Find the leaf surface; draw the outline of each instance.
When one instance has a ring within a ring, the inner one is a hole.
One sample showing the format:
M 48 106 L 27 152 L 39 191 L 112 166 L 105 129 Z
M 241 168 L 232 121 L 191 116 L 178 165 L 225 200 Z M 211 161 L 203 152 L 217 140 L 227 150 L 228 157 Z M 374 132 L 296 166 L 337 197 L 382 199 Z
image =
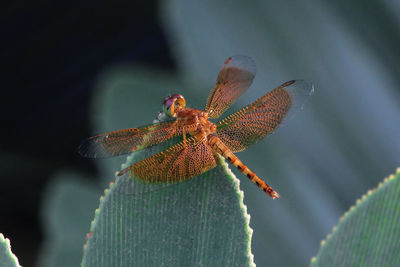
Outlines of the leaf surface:
M 250 249 L 252 231 L 249 227 L 249 217 L 243 204 L 243 194 L 239 190 L 239 183 L 227 167 L 226 163 L 222 162 L 217 167 L 195 178 L 168 186 L 157 184 L 151 185 L 130 177 L 132 184 L 125 184 L 127 176 L 122 177 L 107 190 L 93 221 L 90 235 L 84 251 L 83 266 L 195 266 L 199 265 L 208 266 L 253 266 L 253 258 Z M 137 192 L 129 191 L 126 187 L 141 187 L 145 189 Z

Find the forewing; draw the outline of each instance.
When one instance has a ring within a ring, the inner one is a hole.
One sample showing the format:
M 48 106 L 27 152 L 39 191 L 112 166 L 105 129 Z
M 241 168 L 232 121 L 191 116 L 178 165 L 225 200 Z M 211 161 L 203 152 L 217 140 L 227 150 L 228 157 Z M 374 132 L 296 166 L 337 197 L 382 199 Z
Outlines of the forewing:
M 300 109 L 306 100 L 313 92 L 313 85 L 301 80 L 294 80 L 285 83 L 263 96 L 253 103 L 245 107 L 239 111 L 229 116 L 217 124 L 217 136 L 234 152 L 242 151 L 252 144 L 263 138 L 275 130 L 281 123 L 285 117 L 292 116 L 288 113 L 294 113 Z
M 216 154 L 207 144 L 208 143 L 198 141 L 192 137 L 185 141 L 183 141 L 161 152 L 136 163 L 130 166 L 129 169 L 134 176 L 148 182 L 175 182 L 182 181 L 200 174 L 216 166 L 217 165 Z
M 241 95 L 248 89 L 251 84 L 256 73 L 256 67 L 254 62 L 250 57 L 239 55 L 228 58 L 219 73 L 216 84 L 213 89 L 208 98 L 205 110 L 208 114 L 210 118 L 217 118 Z
M 78 150 L 81 155 L 86 157 L 97 158 L 121 155 L 131 153 L 145 148 L 165 141 L 175 136 L 182 134 L 182 130 L 176 126 L 176 121 L 169 121 L 167 122 L 163 122 L 150 125 L 139 128 L 134 128 L 116 131 L 103 134 L 91 137 L 83 141 L 80 145 Z

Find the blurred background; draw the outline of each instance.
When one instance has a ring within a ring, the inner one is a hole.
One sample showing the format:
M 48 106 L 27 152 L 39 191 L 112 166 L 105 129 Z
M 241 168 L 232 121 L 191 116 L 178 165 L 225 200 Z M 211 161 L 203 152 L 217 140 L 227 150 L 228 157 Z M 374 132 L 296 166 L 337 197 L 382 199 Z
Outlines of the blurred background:
M 233 105 L 233 111 L 248 104 L 283 82 L 293 79 L 305 79 L 314 83 L 315 93 L 301 112 L 275 134 L 239 154 L 240 159 L 282 195 L 280 201 L 271 201 L 244 177 L 238 174 L 253 228 L 252 251 L 257 265 L 305 266 L 317 252 L 321 240 L 325 238 L 342 214 L 366 191 L 374 187 L 400 165 L 400 30 L 400 4 L 395 1 L 251 1 L 175 1 L 78 1 L 44 1 L 11 3 L 1 10 L 1 38 L 0 47 L 3 126 L 0 151 L 0 232 L 10 239 L 13 251 L 23 266 L 55 266 L 57 260 L 68 258 L 81 262 L 83 244 L 100 197 L 115 173 L 104 165 L 125 162 L 123 157 L 95 162 L 81 157 L 76 152 L 80 140 L 96 133 L 148 124 L 155 118 L 165 96 L 171 93 L 182 93 L 191 107 L 202 109 L 223 63 L 229 56 L 240 54 L 251 56 L 257 64 L 257 74 L 252 87 Z M 79 200 L 74 207 L 68 199 Z

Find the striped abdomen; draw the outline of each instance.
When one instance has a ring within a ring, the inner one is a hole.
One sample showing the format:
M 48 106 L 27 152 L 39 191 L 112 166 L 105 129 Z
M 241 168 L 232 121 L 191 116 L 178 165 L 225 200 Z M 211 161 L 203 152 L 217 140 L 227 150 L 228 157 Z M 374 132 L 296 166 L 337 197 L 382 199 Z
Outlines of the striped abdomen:
M 280 197 L 278 193 L 275 191 L 267 184 L 252 171 L 235 156 L 230 150 L 218 137 L 213 135 L 208 137 L 208 143 L 215 151 L 221 155 L 231 163 L 235 166 L 254 183 L 270 196 L 274 199 Z

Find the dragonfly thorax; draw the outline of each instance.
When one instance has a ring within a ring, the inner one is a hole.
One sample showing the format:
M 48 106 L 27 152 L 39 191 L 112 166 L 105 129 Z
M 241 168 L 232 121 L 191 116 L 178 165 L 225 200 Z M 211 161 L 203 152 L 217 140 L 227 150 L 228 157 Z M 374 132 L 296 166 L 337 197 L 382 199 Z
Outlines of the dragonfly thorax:
M 208 114 L 205 112 L 200 110 L 188 108 L 184 108 L 177 112 L 177 122 L 179 126 L 186 129 L 186 132 L 200 140 L 205 137 L 216 132 L 216 125 L 208 120 Z
M 176 94 L 166 97 L 163 103 L 163 112 L 160 120 L 160 113 L 159 116 L 159 121 L 164 121 L 168 120 L 164 117 L 177 118 L 177 126 L 185 129 L 185 132 L 199 139 L 199 140 L 207 136 L 216 132 L 216 125 L 208 120 L 208 113 L 201 110 L 193 109 L 184 107 L 186 103 L 183 96 L 179 94 Z

